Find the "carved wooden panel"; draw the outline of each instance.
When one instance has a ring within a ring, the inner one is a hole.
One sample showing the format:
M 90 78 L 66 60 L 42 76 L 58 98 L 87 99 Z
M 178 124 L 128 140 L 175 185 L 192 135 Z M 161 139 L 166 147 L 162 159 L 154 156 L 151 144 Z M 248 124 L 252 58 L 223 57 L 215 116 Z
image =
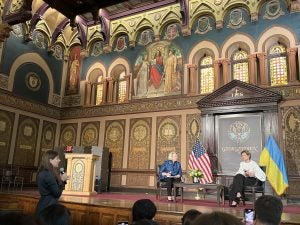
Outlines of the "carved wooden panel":
M 7 164 L 10 150 L 11 140 L 12 133 L 14 121 L 15 114 L 13 113 L 2 110 L 0 110 L 0 164 L 4 165 Z
M 100 122 L 94 121 L 96 122 L 86 122 L 82 123 L 81 128 L 81 132 L 80 145 L 85 146 L 96 146 L 98 145 L 98 141 L 99 133 Z
M 130 122 L 130 144 L 128 158 L 128 168 L 131 169 L 148 169 L 149 167 L 150 160 L 151 140 L 151 118 L 145 118 L 141 119 L 131 119 Z
M 22 115 L 20 115 L 19 120 L 18 127 L 14 157 L 14 164 L 19 165 L 29 166 L 33 166 L 34 164 L 36 148 L 37 140 L 38 129 L 40 121 L 38 119 L 29 117 Z
M 121 184 L 121 178 L 122 178 L 120 174 L 116 174 L 112 172 L 111 176 L 110 185 L 113 186 L 120 186 Z
M 112 168 L 122 168 L 123 153 L 124 147 L 125 124 L 125 120 L 117 120 L 115 121 L 106 121 L 106 126 L 105 132 L 106 130 L 105 139 L 105 144 L 104 146 L 109 148 L 109 150 L 112 154 Z
M 156 150 L 156 160 L 157 164 L 161 164 L 162 163 L 166 160 L 168 159 L 168 154 L 173 151 L 177 152 L 178 156 L 178 160 L 180 161 L 180 157 L 181 135 L 181 116 L 165 116 L 163 117 L 158 117 L 157 119 Z
M 42 135 L 41 140 L 41 144 L 39 157 L 39 161 L 40 161 L 43 154 L 45 152 L 54 148 L 54 145 L 56 133 L 56 123 L 51 122 L 47 121 L 43 121 Z
M 61 125 L 60 134 L 60 146 L 65 146 L 69 145 L 74 146 L 76 143 L 76 137 L 78 124 L 76 123 L 72 123 L 68 124 L 63 124 Z
M 300 146 L 300 106 L 296 106 L 292 107 L 288 107 L 283 109 L 283 120 L 282 129 L 284 133 L 283 138 L 284 136 L 284 142 L 285 158 L 287 170 L 289 176 L 300 176 L 300 166 L 299 168 L 300 160 L 300 150 L 299 152 Z
M 111 214 L 107 213 L 102 213 L 101 219 L 101 223 L 99 224 L 117 224 L 115 223 L 114 222 L 114 216 L 111 212 Z
M 126 186 L 136 186 L 145 187 L 149 185 L 149 175 L 145 175 L 140 173 L 136 173 L 134 174 L 128 174 L 127 177 L 126 182 Z

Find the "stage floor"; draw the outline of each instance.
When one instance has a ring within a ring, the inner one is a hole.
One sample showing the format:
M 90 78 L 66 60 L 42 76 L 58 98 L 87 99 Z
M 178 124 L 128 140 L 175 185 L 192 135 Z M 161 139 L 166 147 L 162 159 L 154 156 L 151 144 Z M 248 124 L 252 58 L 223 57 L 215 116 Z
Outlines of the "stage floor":
M 228 201 L 223 205 L 218 206 L 216 200 L 216 196 L 209 195 L 199 200 L 195 200 L 195 194 L 191 193 L 185 194 L 185 198 L 182 203 L 178 197 L 177 202 L 168 202 L 166 196 L 162 196 L 161 200 L 157 200 L 155 195 L 151 193 L 106 192 L 101 193 L 90 196 L 81 196 L 67 195 L 63 194 L 59 200 L 64 204 L 74 204 L 105 207 L 129 209 L 130 210 L 134 202 L 139 199 L 146 198 L 151 199 L 156 204 L 158 212 L 161 214 L 170 214 L 183 215 L 183 213 L 190 209 L 196 209 L 203 213 L 215 211 L 220 211 L 232 214 L 242 219 L 244 209 L 253 207 L 251 203 L 247 202 L 246 206 L 240 206 L 232 208 L 228 206 Z M 300 224 L 300 204 L 286 204 L 284 200 L 284 212 L 282 216 L 282 222 L 289 224 Z M 31 197 L 35 199 L 39 199 L 39 193 L 35 190 L 23 190 L 25 191 L 10 192 L 11 195 L 19 195 Z

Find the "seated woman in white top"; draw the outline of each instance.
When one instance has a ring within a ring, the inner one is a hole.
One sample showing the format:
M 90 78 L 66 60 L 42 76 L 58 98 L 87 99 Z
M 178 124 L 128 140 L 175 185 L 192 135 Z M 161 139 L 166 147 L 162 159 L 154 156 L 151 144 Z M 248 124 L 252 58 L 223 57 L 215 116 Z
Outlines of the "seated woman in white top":
M 264 181 L 266 180 L 266 176 L 259 166 L 255 161 L 251 160 L 251 154 L 248 150 L 244 150 L 241 152 L 242 162 L 240 163 L 240 167 L 239 169 L 234 177 L 233 181 L 232 188 L 229 194 L 229 198 L 231 203 L 230 206 L 235 207 L 241 200 L 242 202 L 244 197 L 243 194 L 243 187 L 249 185 L 249 186 L 254 185 L 256 184 L 257 180 Z

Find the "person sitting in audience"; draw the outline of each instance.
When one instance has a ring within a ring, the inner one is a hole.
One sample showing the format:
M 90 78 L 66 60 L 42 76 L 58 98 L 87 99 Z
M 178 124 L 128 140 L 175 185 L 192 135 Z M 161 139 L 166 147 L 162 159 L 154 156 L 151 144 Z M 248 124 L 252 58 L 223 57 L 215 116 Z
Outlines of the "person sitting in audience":
M 13 212 L 0 212 L 0 225 L 39 225 L 32 216 L 24 214 L 25 213 Z
M 167 160 L 161 165 L 159 173 L 160 180 L 166 182 L 168 199 L 170 201 L 172 201 L 172 193 L 173 183 L 177 182 L 177 183 L 181 181 L 182 171 L 181 165 L 180 162 L 176 161 L 178 160 L 178 156 L 176 152 L 170 152 L 168 156 L 168 160 Z
M 232 188 L 229 194 L 229 199 L 231 203 L 230 206 L 232 207 L 236 207 L 240 201 L 244 201 L 243 188 L 246 184 L 246 186 L 249 185 L 249 186 L 257 184 L 257 180 L 264 181 L 266 180 L 266 176 L 265 174 L 255 161 L 251 160 L 251 155 L 250 151 L 244 149 L 241 153 L 242 163 L 241 161 L 239 169 L 234 177 L 233 181 Z
M 153 220 L 154 217 L 156 213 L 157 209 L 154 203 L 149 199 L 140 199 L 135 202 L 132 208 L 132 216 L 133 224 L 135 224 L 139 221 L 145 219 L 149 220 Z
M 52 204 L 41 211 L 39 215 L 38 220 L 42 225 L 69 225 L 70 223 L 70 212 L 64 205 L 58 204 Z
M 182 221 L 182 225 L 191 225 L 194 220 L 203 213 L 200 212 L 200 211 L 193 209 L 186 211 L 181 220 Z
M 195 219 L 192 223 L 191 225 L 243 225 L 242 221 L 234 216 L 233 215 L 222 212 L 211 212 L 213 213 L 208 213 L 202 214 Z
M 283 207 L 282 201 L 278 198 L 274 196 L 269 195 L 265 195 L 260 197 L 255 201 L 254 210 L 255 208 L 255 224 L 258 225 L 278 225 L 280 224 Z

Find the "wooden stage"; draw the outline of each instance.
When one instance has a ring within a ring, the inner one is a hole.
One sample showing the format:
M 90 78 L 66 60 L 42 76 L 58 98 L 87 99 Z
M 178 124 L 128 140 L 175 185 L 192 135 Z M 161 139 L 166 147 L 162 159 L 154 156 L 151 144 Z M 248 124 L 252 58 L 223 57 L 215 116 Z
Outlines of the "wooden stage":
M 60 200 L 71 212 L 72 218 L 72 225 L 117 225 L 117 221 L 131 221 L 131 208 L 135 200 L 142 198 L 148 198 L 154 200 L 158 210 L 155 219 L 162 225 L 181 225 L 181 218 L 184 212 L 190 209 L 196 209 L 202 212 L 221 211 L 232 214 L 242 219 L 244 207 L 239 207 L 233 208 L 221 205 L 219 208 L 217 204 L 210 203 L 211 206 L 201 201 L 197 201 L 199 202 L 184 200 L 182 204 L 180 201 L 175 202 L 167 202 L 165 198 L 157 202 L 153 194 L 116 193 L 111 193 L 97 194 L 89 197 L 83 196 L 69 196 L 63 195 Z M 37 191 L 25 191 L 21 192 L 0 193 L 0 210 L 12 210 L 17 207 L 24 212 L 27 213 L 33 214 L 39 198 Z M 300 205 L 298 206 L 293 206 L 292 212 L 285 212 L 282 216 L 282 224 L 300 224 Z

